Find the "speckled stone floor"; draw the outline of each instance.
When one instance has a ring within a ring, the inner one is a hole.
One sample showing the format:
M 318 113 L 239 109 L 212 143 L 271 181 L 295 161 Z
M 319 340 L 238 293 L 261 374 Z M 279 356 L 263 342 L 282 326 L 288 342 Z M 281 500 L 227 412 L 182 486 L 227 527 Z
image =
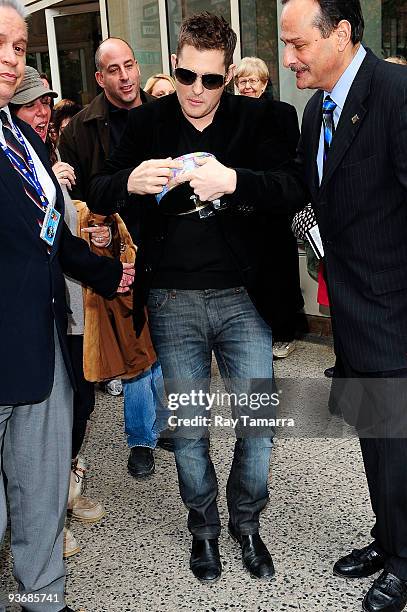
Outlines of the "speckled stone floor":
M 361 601 L 372 580 L 347 581 L 332 577 L 332 565 L 339 556 L 369 541 L 369 531 L 372 525 L 372 514 L 357 440 L 351 437 L 279 437 L 273 451 L 270 478 L 270 501 L 262 516 L 261 533 L 273 556 L 277 572 L 275 581 L 267 582 L 253 580 L 243 569 L 238 548 L 226 533 L 227 515 L 224 491 L 232 454 L 233 441 L 231 437 L 215 438 L 211 446 L 211 453 L 219 478 L 219 506 L 224 528 L 220 542 L 223 570 L 222 579 L 217 583 L 208 587 L 194 580 L 188 568 L 190 537 L 186 528 L 186 511 L 179 497 L 173 456 L 162 450 L 156 450 L 156 474 L 147 481 L 136 481 L 127 472 L 126 465 L 128 452 L 123 433 L 122 400 L 98 392 L 97 403 L 84 453 L 91 466 L 87 494 L 103 500 L 108 514 L 98 525 L 72 523 L 71 527 L 83 551 L 67 562 L 67 602 L 75 608 L 90 612 L 222 612 L 231 611 L 246 612 L 293 611 L 332 612 L 361 610 Z M 289 358 L 276 362 L 277 376 L 310 379 L 322 378 L 324 368 L 334 364 L 331 346 L 299 341 L 296 351 Z M 13 589 L 9 551 L 7 544 L 0 555 L 0 590 Z M 215 384 L 219 384 L 215 369 Z

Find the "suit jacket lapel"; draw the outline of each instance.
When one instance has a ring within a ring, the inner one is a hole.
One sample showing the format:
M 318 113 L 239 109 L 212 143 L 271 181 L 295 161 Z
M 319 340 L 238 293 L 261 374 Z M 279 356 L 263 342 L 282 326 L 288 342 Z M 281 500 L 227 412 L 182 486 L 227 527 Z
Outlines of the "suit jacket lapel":
M 367 54 L 356 76 L 348 94 L 332 143 L 325 165 L 325 170 L 320 188 L 321 192 L 327 185 L 359 130 L 367 111 L 367 99 L 370 93 L 370 88 L 371 80 L 375 66 L 379 60 L 375 57 L 373 53 L 367 50 Z
M 0 148 L 0 164 L 1 170 L 0 175 L 0 179 L 4 184 L 4 189 L 11 194 L 11 198 L 13 202 L 13 209 L 7 214 L 16 215 L 16 232 L 18 229 L 18 220 L 21 219 L 36 239 L 35 241 L 42 250 L 45 246 L 39 237 L 40 229 L 38 223 L 38 216 L 36 215 L 35 206 L 30 202 L 25 193 L 22 183 L 22 179 L 14 168 L 4 152 Z
M 239 117 L 235 110 L 236 107 L 231 103 L 234 97 L 230 94 L 225 92 L 221 98 L 220 103 L 213 120 L 214 128 L 211 134 L 211 151 L 220 162 L 228 165 L 229 162 L 227 157 L 230 149 L 229 147 L 225 147 L 225 143 L 231 143 L 233 139 L 233 136 L 239 125 Z M 217 130 L 217 123 L 220 122 L 221 126 Z

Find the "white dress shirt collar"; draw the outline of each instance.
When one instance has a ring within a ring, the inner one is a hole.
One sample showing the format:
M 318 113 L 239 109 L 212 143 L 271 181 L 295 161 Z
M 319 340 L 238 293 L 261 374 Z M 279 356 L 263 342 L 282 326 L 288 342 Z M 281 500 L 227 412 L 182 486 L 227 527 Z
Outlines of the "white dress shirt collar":
M 6 106 L 0 109 L 6 113 L 9 123 L 13 128 L 14 126 L 9 108 L 10 107 Z M 5 139 L 3 134 L 3 130 L 1 129 L 0 130 L 0 142 L 5 145 L 6 144 Z M 0 121 L 1 127 L 2 129 L 1 119 Z
M 26 137 L 22 134 L 24 140 L 33 161 L 38 177 L 38 179 L 41 184 L 45 194 L 49 202 L 54 205 L 56 201 L 56 191 L 55 186 L 51 178 L 33 147 Z M 10 124 L 14 131 L 14 123 L 8 106 L 2 108 L 6 113 Z M 0 119 L 0 141 L 4 146 L 6 144 Z
M 329 95 L 335 103 L 341 112 L 342 111 L 346 101 L 347 96 L 358 71 L 366 55 L 366 51 L 361 44 L 352 61 L 343 73 L 335 85 L 331 93 L 324 90 L 324 98 Z

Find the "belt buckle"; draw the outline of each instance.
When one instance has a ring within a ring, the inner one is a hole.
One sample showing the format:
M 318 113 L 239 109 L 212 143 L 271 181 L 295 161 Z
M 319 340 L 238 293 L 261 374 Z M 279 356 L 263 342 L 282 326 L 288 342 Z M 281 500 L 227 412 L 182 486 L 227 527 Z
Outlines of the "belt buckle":
M 176 216 L 182 216 L 198 212 L 206 208 L 212 204 L 212 202 L 206 202 L 202 203 L 197 195 L 194 194 L 190 196 L 190 200 L 194 200 L 195 208 L 190 209 L 190 210 L 179 213 L 176 213 Z

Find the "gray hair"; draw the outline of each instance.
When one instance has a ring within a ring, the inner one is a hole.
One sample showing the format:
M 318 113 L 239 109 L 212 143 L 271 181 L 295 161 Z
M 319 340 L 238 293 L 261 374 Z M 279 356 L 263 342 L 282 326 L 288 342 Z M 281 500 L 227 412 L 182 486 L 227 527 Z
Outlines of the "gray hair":
M 234 79 L 237 86 L 240 77 L 248 76 L 252 74 L 256 74 L 263 83 L 267 83 L 269 78 L 269 70 L 265 62 L 261 58 L 255 57 L 244 57 L 236 70 L 234 75 Z
M 385 61 L 402 65 L 407 65 L 407 59 L 404 57 L 400 55 L 396 55 L 398 56 L 391 56 L 387 58 L 386 59 Z
M 13 9 L 20 15 L 22 19 L 26 20 L 27 13 L 26 9 L 23 3 L 19 0 L 0 0 L 0 8 L 9 8 Z
M 101 42 L 95 53 L 95 63 L 96 69 L 99 73 L 100 72 L 102 68 L 101 57 L 103 51 L 102 47 L 105 42 L 112 40 L 118 40 L 126 44 L 130 50 L 134 60 L 135 58 L 134 52 L 133 50 L 129 43 L 125 40 L 121 38 L 117 37 L 110 37 Z M 2 0 L 0 0 L 1 3 Z

